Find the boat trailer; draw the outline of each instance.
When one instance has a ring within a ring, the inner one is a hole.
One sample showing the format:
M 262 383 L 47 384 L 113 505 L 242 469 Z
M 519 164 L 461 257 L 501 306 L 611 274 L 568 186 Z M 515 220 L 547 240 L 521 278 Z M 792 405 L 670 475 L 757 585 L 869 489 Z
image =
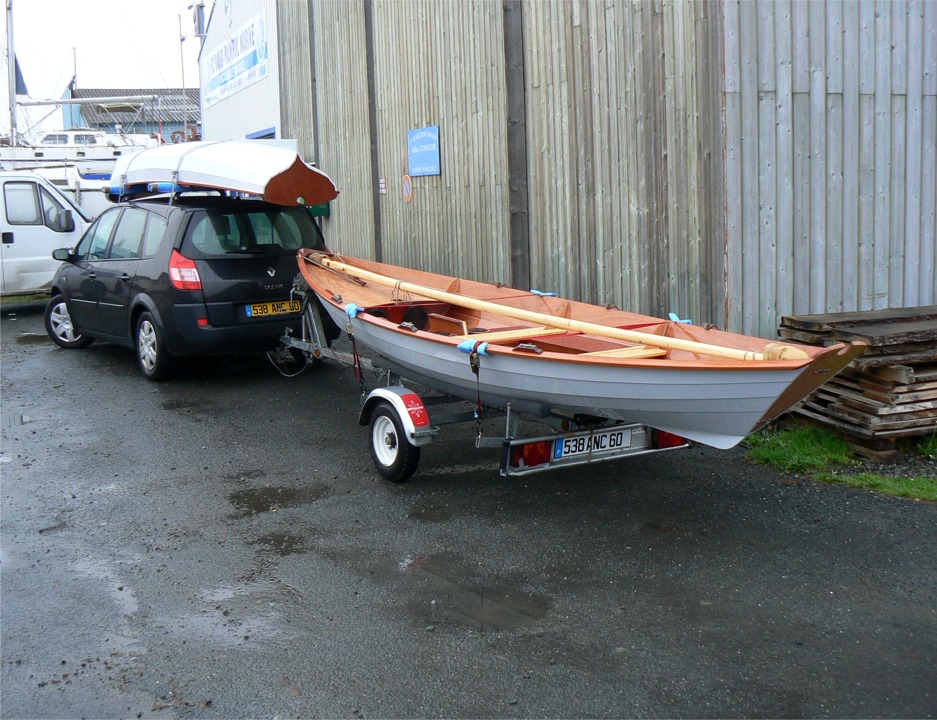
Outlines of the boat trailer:
M 329 347 L 316 296 L 297 282 L 291 295 L 301 297 L 302 333 L 298 339 L 288 331 L 281 337 L 282 350 L 302 353 L 307 363 L 330 359 L 353 368 L 360 383 L 362 401 L 358 424 L 370 427 L 370 449 L 373 462 L 380 475 L 393 482 L 404 482 L 413 475 L 419 463 L 421 447 L 433 442 L 443 426 L 461 423 L 475 424 L 475 448 L 498 448 L 502 450 L 499 470 L 502 476 L 519 476 L 547 470 L 594 463 L 689 447 L 684 438 L 637 423 L 614 421 L 592 416 L 566 415 L 546 407 L 541 414 L 513 412 L 509 402 L 503 409 L 444 394 L 432 388 L 419 393 L 404 384 L 404 379 L 390 368 L 358 354 L 350 323 L 344 328 L 352 343 L 352 353 Z M 504 418 L 504 430 L 501 436 L 485 436 L 482 431 L 482 420 Z M 519 437 L 519 424 L 522 420 L 544 425 L 550 433 Z M 372 372 L 382 381 L 379 386 L 366 393 L 364 371 Z

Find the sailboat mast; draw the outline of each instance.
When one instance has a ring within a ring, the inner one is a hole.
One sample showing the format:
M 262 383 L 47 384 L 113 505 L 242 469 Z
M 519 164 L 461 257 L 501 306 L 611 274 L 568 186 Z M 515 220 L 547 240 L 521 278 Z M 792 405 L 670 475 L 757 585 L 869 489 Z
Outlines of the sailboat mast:
M 16 62 L 13 41 L 13 33 L 12 0 L 7 0 L 6 5 L 7 53 L 8 69 L 10 120 L 10 142 L 11 146 L 17 144 L 17 124 L 16 101 Z

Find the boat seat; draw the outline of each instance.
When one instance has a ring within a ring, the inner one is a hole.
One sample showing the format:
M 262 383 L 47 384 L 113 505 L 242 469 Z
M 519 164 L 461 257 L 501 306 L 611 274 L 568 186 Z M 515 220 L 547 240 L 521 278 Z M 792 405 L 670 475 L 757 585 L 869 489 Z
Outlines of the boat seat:
M 567 334 L 567 331 L 563 329 L 541 326 L 542 327 L 535 327 L 477 333 L 470 335 L 466 334 L 466 337 L 479 341 L 496 343 L 501 341 L 525 339 L 550 335 L 556 335 Z
M 431 332 L 461 336 L 468 335 L 468 329 L 465 321 L 452 318 L 448 316 L 436 313 L 428 313 L 428 330 Z
M 643 345 L 639 345 L 629 347 L 583 353 L 578 357 L 601 357 L 624 358 L 642 358 L 659 357 L 665 355 L 668 351 L 664 348 L 654 347 Z

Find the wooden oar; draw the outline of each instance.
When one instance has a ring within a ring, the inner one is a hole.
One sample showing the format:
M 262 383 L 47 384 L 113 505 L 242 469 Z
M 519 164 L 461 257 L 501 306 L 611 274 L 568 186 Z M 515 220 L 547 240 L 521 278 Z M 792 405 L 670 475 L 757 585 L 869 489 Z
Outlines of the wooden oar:
M 743 350 L 689 340 L 661 336 L 649 333 L 606 326 L 503 305 L 396 279 L 347 264 L 320 253 L 313 253 L 311 258 L 303 254 L 306 260 L 328 269 L 340 272 L 369 282 L 465 308 L 489 312 L 511 318 L 589 335 L 623 341 L 741 361 L 786 360 L 802 360 L 810 357 L 802 349 L 773 343 L 766 346 L 764 353 Z

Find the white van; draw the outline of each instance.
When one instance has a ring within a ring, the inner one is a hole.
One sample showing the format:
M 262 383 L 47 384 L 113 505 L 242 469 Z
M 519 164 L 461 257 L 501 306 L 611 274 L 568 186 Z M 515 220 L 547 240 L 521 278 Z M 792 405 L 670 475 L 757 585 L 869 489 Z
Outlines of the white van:
M 61 263 L 52 258 L 52 251 L 59 248 L 74 248 L 92 219 L 54 185 L 38 174 L 21 171 L 8 171 L 0 173 L 0 228 L 2 234 L 0 241 L 0 296 L 37 293 L 48 290 L 55 272 Z

